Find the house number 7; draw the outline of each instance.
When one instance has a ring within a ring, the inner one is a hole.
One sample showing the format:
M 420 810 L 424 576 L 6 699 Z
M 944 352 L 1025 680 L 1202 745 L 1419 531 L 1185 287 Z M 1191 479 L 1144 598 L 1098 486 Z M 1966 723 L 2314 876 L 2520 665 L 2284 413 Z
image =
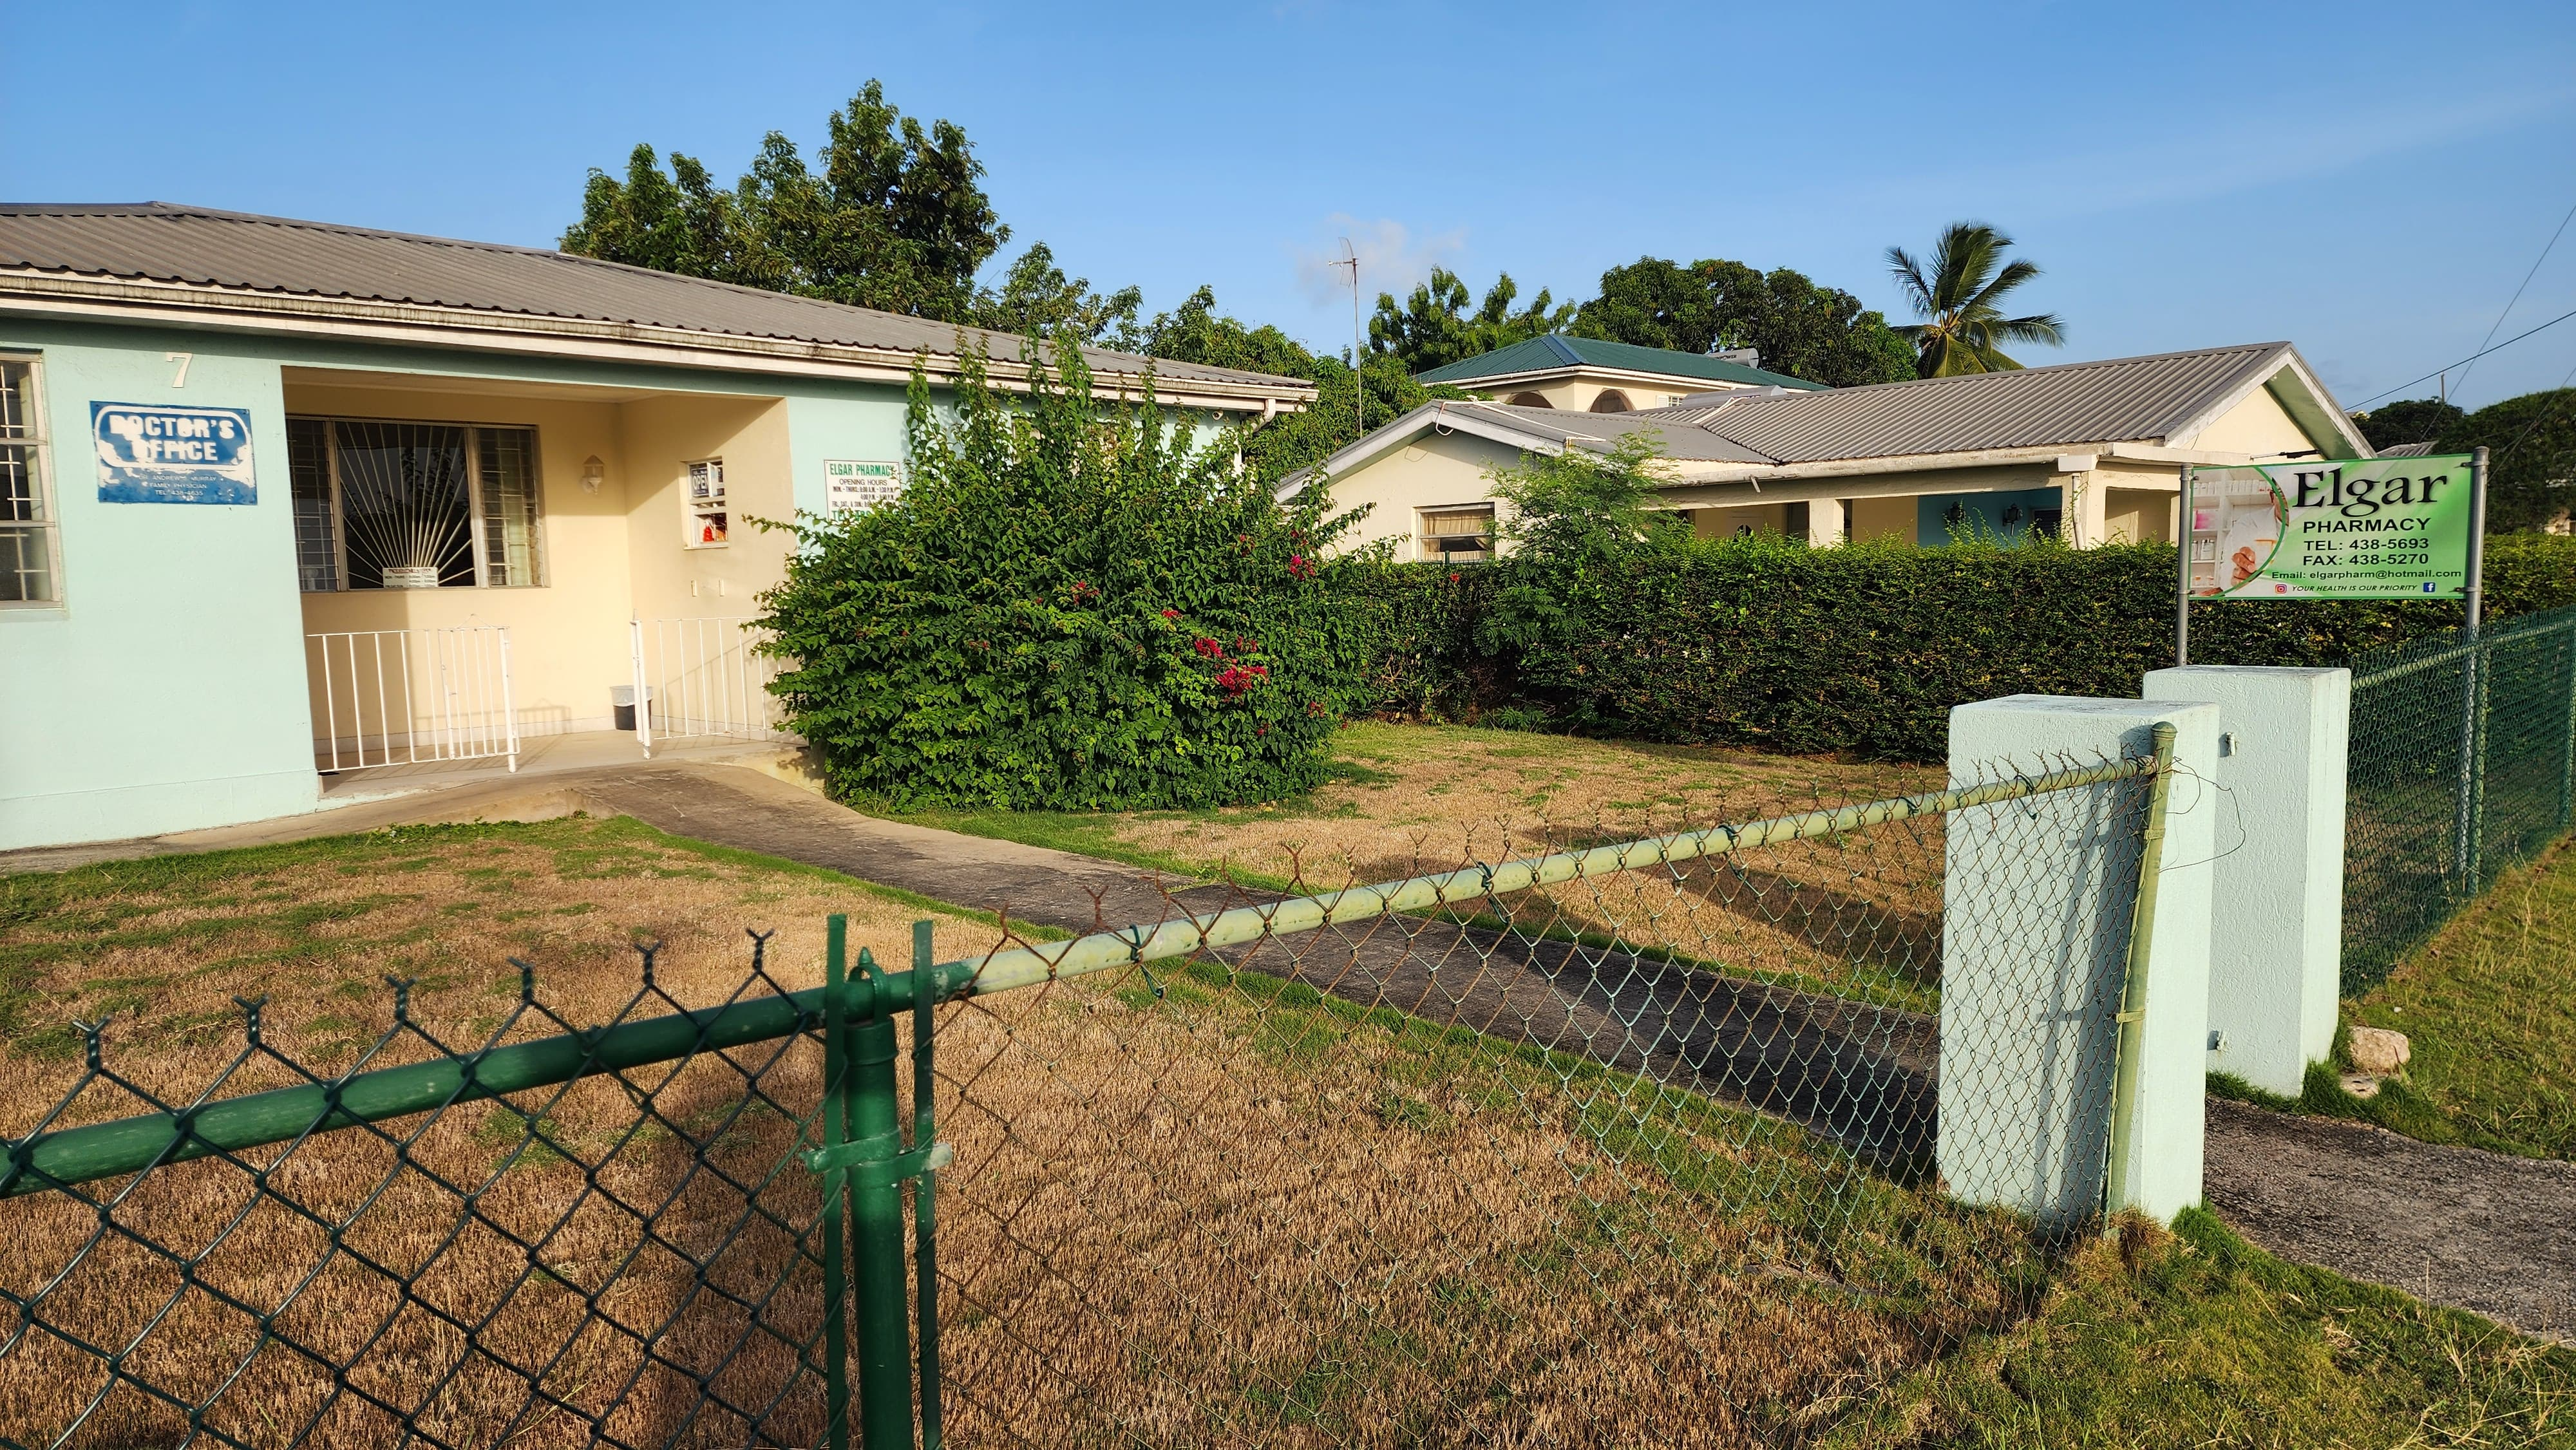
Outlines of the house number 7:
M 191 352 L 165 352 L 165 360 L 176 362 L 177 368 L 171 386 L 175 388 L 184 388 L 188 371 L 193 357 Z

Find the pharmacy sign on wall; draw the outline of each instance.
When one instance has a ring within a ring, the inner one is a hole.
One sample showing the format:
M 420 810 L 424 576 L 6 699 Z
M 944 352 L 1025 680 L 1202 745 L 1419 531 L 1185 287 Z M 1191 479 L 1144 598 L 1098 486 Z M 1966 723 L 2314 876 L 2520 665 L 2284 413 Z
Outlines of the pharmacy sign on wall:
M 900 462 L 877 461 L 826 460 L 824 464 L 826 514 L 831 515 L 850 510 L 866 510 L 899 498 L 904 488 L 903 466 Z
M 2461 455 L 2288 463 L 2190 470 L 2183 505 L 2190 521 L 2187 594 L 2196 598 L 2267 599 L 2458 599 L 2467 593 L 2473 489 L 2472 458 Z

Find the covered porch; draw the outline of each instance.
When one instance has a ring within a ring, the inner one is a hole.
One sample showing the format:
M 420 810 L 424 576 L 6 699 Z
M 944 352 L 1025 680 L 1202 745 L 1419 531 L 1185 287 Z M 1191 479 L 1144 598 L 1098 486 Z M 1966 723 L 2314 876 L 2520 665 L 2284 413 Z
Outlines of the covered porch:
M 473 769 L 638 760 L 647 747 L 781 742 L 767 685 L 778 667 L 758 651 L 757 594 L 782 577 L 792 536 L 746 526 L 745 517 L 786 520 L 797 510 L 783 397 L 370 370 L 291 367 L 282 369 L 313 754 L 325 798 Z

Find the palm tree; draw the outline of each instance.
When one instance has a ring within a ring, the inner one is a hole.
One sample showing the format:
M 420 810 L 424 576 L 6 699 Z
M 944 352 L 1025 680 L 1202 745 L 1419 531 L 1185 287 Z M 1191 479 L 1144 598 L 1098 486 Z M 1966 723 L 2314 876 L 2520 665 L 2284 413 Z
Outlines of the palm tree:
M 2000 350 L 2002 341 L 2063 345 L 2063 322 L 2055 313 L 2005 318 L 1998 301 L 2042 270 L 2026 259 L 2005 260 L 2004 252 L 2015 243 L 1990 225 L 1957 221 L 1942 231 L 1933 254 L 1930 277 L 1903 247 L 1890 247 L 1886 256 L 1894 277 L 1923 322 L 1894 327 L 1918 347 L 1917 374 L 1922 378 L 2020 369 L 2023 365 Z

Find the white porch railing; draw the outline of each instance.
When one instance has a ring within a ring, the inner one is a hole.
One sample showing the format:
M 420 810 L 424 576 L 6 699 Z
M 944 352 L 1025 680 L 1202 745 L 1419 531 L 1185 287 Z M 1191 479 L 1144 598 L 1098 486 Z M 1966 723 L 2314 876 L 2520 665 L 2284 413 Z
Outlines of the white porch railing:
M 317 770 L 325 774 L 381 766 L 505 757 L 512 772 L 518 768 L 519 741 L 512 694 L 507 627 L 486 625 L 429 629 L 314 633 L 307 636 L 308 669 L 318 728 L 314 742 Z
M 783 741 L 793 738 L 780 727 L 779 703 L 767 688 L 780 671 L 780 662 L 755 651 L 769 636 L 746 617 L 636 620 L 631 627 L 635 692 L 647 704 L 636 712 L 636 734 L 648 757 L 654 738 L 720 737 Z

